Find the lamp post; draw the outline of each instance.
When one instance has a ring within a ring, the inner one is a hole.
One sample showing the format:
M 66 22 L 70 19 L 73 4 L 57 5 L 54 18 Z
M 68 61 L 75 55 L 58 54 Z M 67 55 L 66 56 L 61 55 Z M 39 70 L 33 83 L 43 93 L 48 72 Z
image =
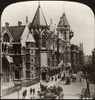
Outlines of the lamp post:
M 20 86 L 17 86 L 18 94 L 18 100 L 19 98 L 19 92 Z
M 19 90 L 21 89 L 22 85 L 22 80 L 14 80 L 14 84 L 17 86 L 18 96 L 17 94 L 18 98 L 19 100 Z
M 87 73 L 84 69 L 85 78 L 86 78 L 87 89 L 87 93 L 89 96 L 90 99 L 90 94 L 89 83 L 87 78 L 87 74 L 85 73 Z M 87 69 L 87 67 L 85 66 L 83 67 Z

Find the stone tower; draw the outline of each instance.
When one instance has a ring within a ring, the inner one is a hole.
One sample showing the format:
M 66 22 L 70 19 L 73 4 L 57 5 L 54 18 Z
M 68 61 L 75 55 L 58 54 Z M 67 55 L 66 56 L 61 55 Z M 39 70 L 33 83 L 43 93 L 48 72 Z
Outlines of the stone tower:
M 59 43 L 62 42 L 63 44 L 62 49 L 63 47 L 64 52 L 63 50 L 63 57 L 64 61 L 63 62 L 67 65 L 71 66 L 71 48 L 70 50 L 71 46 L 70 41 L 71 37 L 73 37 L 73 35 L 70 29 L 70 26 L 66 17 L 65 13 L 64 12 L 61 18 L 60 16 L 60 20 L 57 27 L 58 32 L 57 36 L 58 34 L 59 42 Z M 60 48 L 60 45 L 59 45 L 58 50 L 59 52 Z M 61 41 L 60 40 L 61 38 L 63 40 Z
M 47 67 L 48 66 L 47 61 L 48 52 L 46 48 L 47 35 L 48 33 L 49 28 L 46 21 L 45 17 L 42 10 L 40 6 L 40 3 L 39 5 L 36 12 L 32 22 L 30 26 L 30 30 L 33 34 L 33 36 L 36 42 L 36 62 L 37 72 L 40 72 L 36 74 L 39 76 L 40 76 L 42 72 L 43 67 Z
M 26 40 L 26 79 L 32 79 L 36 77 L 36 72 L 35 59 L 35 41 L 31 33 L 29 33 Z

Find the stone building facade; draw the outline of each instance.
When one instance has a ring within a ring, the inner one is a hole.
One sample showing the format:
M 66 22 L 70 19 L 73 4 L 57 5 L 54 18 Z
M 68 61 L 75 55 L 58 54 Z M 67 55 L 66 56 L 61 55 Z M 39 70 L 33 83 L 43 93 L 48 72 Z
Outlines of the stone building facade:
M 14 79 L 31 80 L 38 78 L 40 78 L 44 80 L 46 80 L 47 77 L 50 77 L 61 73 L 65 67 L 70 67 L 71 69 L 71 45 L 70 41 L 73 36 L 73 32 L 71 30 L 65 13 L 63 13 L 62 18 L 61 16 L 58 24 L 57 27 L 53 25 L 53 23 L 52 19 L 50 25 L 47 24 L 45 17 L 41 8 L 40 5 L 39 5 L 36 12 L 32 22 L 28 23 L 27 21 L 26 25 L 22 25 L 22 24 L 19 20 L 18 25 L 19 26 L 9 26 L 9 24 L 7 22 L 5 27 L 2 27 L 2 59 L 6 59 L 1 61 L 3 62 L 2 64 L 3 76 L 2 78 L 4 83 L 8 78 L 14 80 Z M 8 64 L 6 66 L 5 64 L 6 60 Z
M 2 28 L 3 39 L 2 46 L 2 63 L 3 61 L 2 66 L 2 72 L 5 71 L 7 72 L 4 72 L 10 74 L 5 77 L 7 77 L 11 75 L 12 76 L 8 78 L 13 80 L 16 79 L 32 79 L 36 77 L 35 60 L 35 41 L 31 33 L 29 33 L 29 29 L 27 24 L 23 26 L 24 25 L 19 25 L 19 21 L 18 23 L 18 26 L 6 26 Z M 2 81 L 4 82 L 6 80 L 3 76 L 3 80 Z M 6 71 L 8 68 L 8 72 Z M 7 66 L 6 64 L 7 62 Z

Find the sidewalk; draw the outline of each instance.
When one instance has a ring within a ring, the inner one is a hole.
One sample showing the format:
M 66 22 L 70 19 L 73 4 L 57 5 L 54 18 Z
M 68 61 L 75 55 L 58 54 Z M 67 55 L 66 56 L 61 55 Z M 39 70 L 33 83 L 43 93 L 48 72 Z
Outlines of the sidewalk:
M 22 94 L 25 89 L 27 90 L 27 97 L 26 95 L 25 99 L 30 99 L 31 96 L 34 96 L 32 95 L 30 95 L 30 88 L 35 88 L 35 99 L 39 99 L 38 94 L 37 96 L 37 91 L 40 90 L 40 81 L 39 83 L 32 85 L 28 87 L 22 87 L 22 88 L 18 93 L 18 91 L 8 95 L 1 97 L 3 99 L 19 99 L 17 98 L 22 99 Z M 47 83 L 44 81 L 41 82 L 49 87 L 52 86 L 56 84 L 61 80 L 59 78 L 55 83 L 55 80 L 51 81 Z

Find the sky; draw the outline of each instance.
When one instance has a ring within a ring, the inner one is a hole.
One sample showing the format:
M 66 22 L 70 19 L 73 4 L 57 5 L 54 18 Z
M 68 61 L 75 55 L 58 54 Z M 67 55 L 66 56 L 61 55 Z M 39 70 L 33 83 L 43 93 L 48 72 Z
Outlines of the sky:
M 86 5 L 79 3 L 74 2 L 60 1 L 40 1 L 40 4 L 43 12 L 45 16 L 46 20 L 49 26 L 50 22 L 50 19 L 53 19 L 53 24 L 55 24 L 57 25 L 60 19 L 60 18 L 65 11 L 65 13 L 71 28 L 74 33 L 74 37 L 72 38 L 71 43 L 79 46 L 79 43 L 83 43 L 84 54 L 87 55 L 93 54 L 92 53 L 92 51 L 95 46 L 95 40 L 94 42 L 95 36 L 95 31 L 94 27 L 95 28 L 94 24 L 95 22 L 94 18 L 94 14 L 90 8 Z M 10 5 L 5 8 L 2 14 L 1 21 L 1 25 L 4 26 L 5 26 L 5 22 L 9 22 L 9 25 L 12 26 L 14 25 L 18 25 L 18 21 L 21 21 L 24 26 L 26 23 L 26 16 L 28 16 L 28 22 L 32 22 L 34 16 L 38 6 L 39 2 L 37 1 L 27 1 L 29 2 L 25 2 L 15 3 Z

